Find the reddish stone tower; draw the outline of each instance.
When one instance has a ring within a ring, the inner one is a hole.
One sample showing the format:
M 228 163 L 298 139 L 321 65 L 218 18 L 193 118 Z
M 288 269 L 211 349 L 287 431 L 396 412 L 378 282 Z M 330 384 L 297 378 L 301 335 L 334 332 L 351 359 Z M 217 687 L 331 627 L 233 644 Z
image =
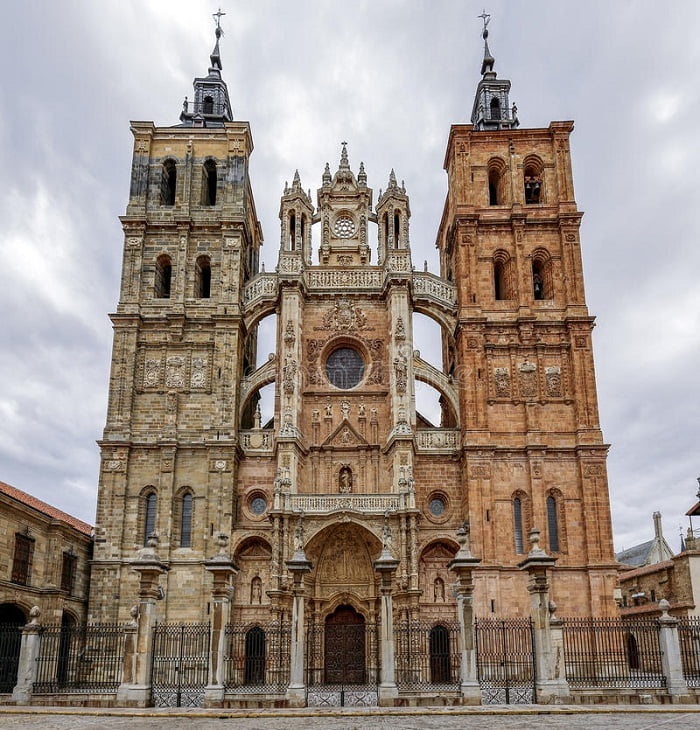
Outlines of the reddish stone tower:
M 485 55 L 470 122 L 451 127 L 445 161 L 449 190 L 437 238 L 442 277 L 457 286 L 457 325 L 453 336 L 443 335 L 444 362 L 458 387 L 462 438 L 461 465 L 463 512 L 470 520 L 474 552 L 483 559 L 475 594 L 478 614 L 506 614 L 523 603 L 524 579 L 516 566 L 528 551 L 528 532 L 533 526 L 542 530 L 544 548 L 558 560 L 552 577 L 553 596 L 563 614 L 606 615 L 614 612 L 615 571 L 606 471 L 606 450 L 599 424 L 591 335 L 594 323 L 585 302 L 579 228 L 582 215 L 575 203 L 569 143 L 573 122 L 552 122 L 548 128 L 520 129 L 516 107 L 509 102 L 510 81 L 497 78 L 484 29 Z

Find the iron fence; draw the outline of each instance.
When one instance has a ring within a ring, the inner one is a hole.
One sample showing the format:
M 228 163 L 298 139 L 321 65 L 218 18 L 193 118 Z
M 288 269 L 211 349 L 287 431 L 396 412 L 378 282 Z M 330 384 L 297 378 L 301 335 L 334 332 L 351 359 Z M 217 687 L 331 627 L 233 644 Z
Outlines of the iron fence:
M 0 693 L 5 693 L 12 692 L 16 683 L 22 632 L 22 626 L 17 624 L 0 624 Z
M 682 665 L 684 677 L 689 687 L 700 687 L 700 617 L 685 617 L 679 618 L 678 627 L 678 632 Z
M 116 624 L 90 624 L 86 625 L 46 625 L 41 628 L 36 680 L 33 685 L 34 693 L 91 693 L 116 692 L 121 681 L 124 652 L 124 627 Z
M 289 623 L 274 622 L 265 624 L 257 622 L 245 624 L 229 624 L 225 631 L 226 641 L 224 685 L 226 689 L 241 693 L 278 693 L 286 691 L 290 677 L 291 627 Z
M 335 624 L 329 623 L 309 623 L 306 627 L 307 706 L 375 706 L 378 701 L 377 691 L 380 671 L 377 625 L 368 623 Z
M 477 673 L 482 692 L 482 704 L 500 704 L 531 703 L 535 702 L 535 677 L 532 621 L 528 618 L 510 618 L 506 619 L 475 619 L 475 625 L 477 660 Z
M 153 639 L 152 676 L 152 702 L 157 707 L 202 706 L 204 698 L 204 689 L 208 680 L 210 628 L 208 624 L 159 624 L 155 626 Z
M 567 681 L 571 687 L 642 688 L 663 688 L 666 683 L 662 668 L 659 640 L 659 625 L 657 619 L 639 618 L 633 620 L 617 618 L 587 618 L 563 619 L 564 649 Z
M 431 690 L 457 690 L 461 682 L 461 654 L 459 642 L 459 624 L 453 621 L 401 621 L 394 624 L 394 635 L 396 683 L 400 690 L 424 691 Z

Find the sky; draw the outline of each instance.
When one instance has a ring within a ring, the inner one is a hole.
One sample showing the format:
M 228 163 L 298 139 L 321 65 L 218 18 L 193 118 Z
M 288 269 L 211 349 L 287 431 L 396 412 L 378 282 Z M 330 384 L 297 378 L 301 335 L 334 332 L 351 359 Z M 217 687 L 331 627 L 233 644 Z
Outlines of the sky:
M 509 79 L 522 127 L 545 127 L 553 120 L 576 120 L 571 144 L 577 204 L 584 213 L 581 236 L 588 307 L 597 318 L 594 346 L 602 429 L 610 448 L 608 470 L 616 550 L 652 538 L 652 511 L 662 511 L 666 540 L 678 551 L 685 512 L 696 500 L 700 470 L 700 297 L 699 146 L 700 90 L 700 4 L 694 0 L 585 0 L 490 0 L 489 43 L 499 77 Z M 99 456 L 97 444 L 105 422 L 112 330 L 107 314 L 117 308 L 123 240 L 120 222 L 127 203 L 132 147 L 129 120 L 151 120 L 161 126 L 176 125 L 184 96 L 192 96 L 192 78 L 207 74 L 217 3 L 210 0 L 28 0 L 4 6 L 0 38 L 0 83 L 0 479 L 89 522 L 94 522 Z M 273 271 L 278 251 L 280 194 L 298 167 L 304 188 L 318 189 L 326 160 L 337 170 L 341 141 L 346 141 L 353 170 L 363 161 L 376 198 L 393 167 L 410 194 L 413 264 L 439 271 L 435 240 L 447 188 L 443 162 L 450 124 L 468 122 L 483 54 L 480 15 L 484 0 L 358 0 L 350 4 L 338 0 L 222 0 L 222 63 L 236 119 L 250 121 L 255 147 L 251 161 L 252 185 L 265 240 L 261 257 Z M 430 338 L 421 333 L 416 346 L 427 353 Z

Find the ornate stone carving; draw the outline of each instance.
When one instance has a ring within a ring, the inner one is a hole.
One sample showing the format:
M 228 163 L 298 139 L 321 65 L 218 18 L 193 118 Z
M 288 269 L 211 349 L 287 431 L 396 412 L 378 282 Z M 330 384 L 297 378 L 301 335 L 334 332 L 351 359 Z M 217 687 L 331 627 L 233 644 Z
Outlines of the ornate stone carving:
M 160 383 L 160 379 L 161 359 L 146 359 L 144 366 L 144 387 L 150 388 L 153 387 L 157 387 Z
M 225 471 L 227 466 L 227 464 L 226 460 L 220 459 L 216 459 L 218 460 L 215 460 L 213 465 L 215 470 L 221 472 Z
M 343 400 L 341 403 L 341 413 L 344 420 L 348 419 L 350 412 L 350 402 L 347 400 Z
M 322 270 L 306 272 L 306 278 L 309 289 L 379 289 L 383 282 L 383 273 L 379 271 L 360 269 L 322 269 Z
M 166 369 L 165 386 L 169 388 L 183 388 L 185 384 L 185 358 L 181 356 L 172 356 L 167 358 L 166 365 Z
M 293 394 L 295 389 L 295 379 L 297 368 L 297 363 L 295 359 L 286 358 L 283 368 L 283 389 L 286 394 Z
M 289 318 L 285 329 L 284 340 L 287 345 L 293 345 L 296 339 L 293 321 Z
M 131 248 L 135 248 L 140 246 L 142 241 L 142 239 L 137 237 L 130 237 L 128 238 L 127 239 L 127 246 Z
M 124 464 L 123 460 L 108 460 L 104 462 L 104 470 L 109 471 L 119 471 L 123 470 Z
M 587 339 L 585 335 L 576 335 L 574 338 L 574 343 L 576 348 L 586 348 L 587 344 Z
M 395 386 L 398 393 L 406 393 L 407 381 L 407 374 L 408 372 L 406 356 L 401 356 L 394 359 L 395 377 Z
M 586 464 L 584 467 L 584 476 L 591 478 L 594 477 L 599 477 L 603 475 L 603 466 L 600 464 Z
M 331 309 L 323 318 L 323 325 L 321 329 L 332 330 L 340 332 L 352 332 L 367 329 L 366 318 L 363 312 L 344 296 L 336 301 Z
M 362 339 L 369 351 L 372 361 L 372 365 L 370 374 L 367 380 L 368 385 L 384 383 L 384 372 L 383 363 L 384 343 L 382 339 Z
M 536 364 L 526 361 L 518 366 L 519 378 L 520 396 L 528 398 L 535 397 L 537 394 L 537 387 Z
M 490 478 L 490 469 L 488 465 L 482 464 L 471 465 L 470 472 L 470 478 L 483 478 L 487 479 Z
M 428 273 L 416 274 L 414 273 L 412 279 L 414 296 L 422 295 L 428 297 L 449 310 L 455 305 L 457 296 L 456 287 L 433 274 Z
M 191 388 L 204 388 L 206 385 L 206 375 L 207 359 L 202 357 L 194 357 L 192 360 L 192 366 L 190 380 Z
M 339 471 L 338 480 L 339 493 L 352 493 L 353 479 L 352 471 L 348 465 L 343 465 Z
M 421 430 L 416 431 L 416 445 L 419 450 L 434 451 L 451 451 L 457 448 L 458 444 L 459 431 L 454 429 L 449 430 L 441 429 Z
M 561 368 L 557 366 L 552 367 L 546 367 L 545 370 L 546 392 L 548 397 L 562 397 L 562 389 Z
M 506 367 L 496 367 L 494 370 L 494 375 L 495 393 L 497 397 L 510 397 L 511 393 L 510 386 L 510 370 Z
M 405 327 L 402 317 L 398 317 L 397 320 L 395 330 L 395 340 L 404 340 L 406 336 Z

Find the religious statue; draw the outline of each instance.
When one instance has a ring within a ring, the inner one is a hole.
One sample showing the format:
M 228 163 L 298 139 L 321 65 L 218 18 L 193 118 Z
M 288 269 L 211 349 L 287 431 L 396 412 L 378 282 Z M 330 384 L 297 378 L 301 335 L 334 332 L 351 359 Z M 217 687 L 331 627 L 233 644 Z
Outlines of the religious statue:
M 342 493 L 350 493 L 352 490 L 353 480 L 352 471 L 349 466 L 346 465 L 341 468 L 339 472 L 339 491 Z

